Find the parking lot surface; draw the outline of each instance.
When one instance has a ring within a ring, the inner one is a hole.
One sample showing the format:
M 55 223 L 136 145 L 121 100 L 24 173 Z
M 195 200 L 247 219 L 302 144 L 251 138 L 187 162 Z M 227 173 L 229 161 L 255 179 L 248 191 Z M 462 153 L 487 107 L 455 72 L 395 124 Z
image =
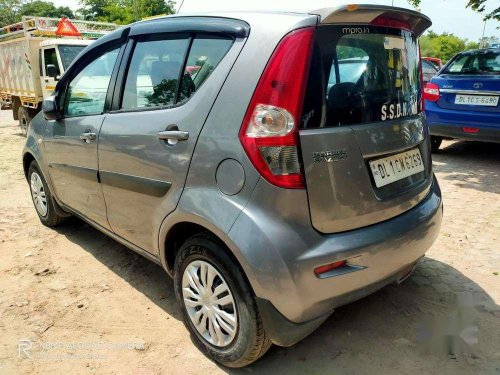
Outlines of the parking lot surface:
M 21 153 L 24 141 L 10 111 L 0 111 L 0 374 L 29 373 L 189 374 L 253 373 L 270 374 L 500 374 L 500 152 L 500 145 L 444 141 L 441 152 L 434 155 L 434 169 L 441 185 L 444 199 L 444 220 L 440 236 L 412 277 L 402 284 L 390 286 L 364 299 L 339 309 L 313 334 L 292 348 L 273 348 L 258 362 L 242 370 L 229 370 L 214 364 L 196 349 L 181 321 L 171 281 L 161 268 L 120 245 L 76 218 L 54 230 L 42 226 L 32 206 L 29 189 L 22 170 Z

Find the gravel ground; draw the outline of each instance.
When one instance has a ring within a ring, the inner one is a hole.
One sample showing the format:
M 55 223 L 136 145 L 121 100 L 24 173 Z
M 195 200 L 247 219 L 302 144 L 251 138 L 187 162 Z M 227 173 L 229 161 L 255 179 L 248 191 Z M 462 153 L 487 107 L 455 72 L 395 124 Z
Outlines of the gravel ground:
M 500 245 L 500 149 L 497 145 L 456 142 L 445 142 L 440 153 L 434 155 L 434 167 L 443 191 L 445 216 L 440 236 L 411 278 L 401 285 L 388 287 L 360 301 L 338 309 L 316 332 L 292 348 L 273 347 L 264 358 L 246 369 L 230 371 L 211 362 L 196 349 L 181 322 L 173 291 L 173 284 L 161 268 L 133 253 L 76 218 L 56 230 L 43 227 L 36 216 L 22 170 L 20 158 L 24 141 L 8 110 L 0 114 L 0 374 L 33 373 L 188 374 L 252 373 L 265 374 L 500 374 Z

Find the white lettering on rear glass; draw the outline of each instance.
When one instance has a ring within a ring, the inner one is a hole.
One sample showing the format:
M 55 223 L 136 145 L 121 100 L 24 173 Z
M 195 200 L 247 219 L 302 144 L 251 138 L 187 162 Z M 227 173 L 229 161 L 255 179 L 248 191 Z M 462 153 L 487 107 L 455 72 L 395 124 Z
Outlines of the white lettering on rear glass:
M 345 27 L 342 29 L 342 33 L 345 34 L 368 34 L 370 33 L 370 29 L 367 27 Z
M 395 104 L 384 104 L 381 108 L 381 121 L 396 119 L 402 117 L 410 116 L 414 115 L 418 113 L 418 108 L 417 101 L 414 100 L 410 102 L 404 102 L 403 104 L 399 103 Z

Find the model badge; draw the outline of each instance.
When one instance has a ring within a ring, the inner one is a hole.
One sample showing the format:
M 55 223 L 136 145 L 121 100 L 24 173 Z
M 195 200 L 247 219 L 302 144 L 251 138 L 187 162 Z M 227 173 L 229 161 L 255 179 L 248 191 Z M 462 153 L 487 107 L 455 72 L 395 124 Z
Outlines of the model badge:
M 316 163 L 323 163 L 336 162 L 338 161 L 347 159 L 347 153 L 345 149 L 338 149 L 336 150 L 331 150 L 327 151 L 315 152 L 313 154 L 313 162 Z

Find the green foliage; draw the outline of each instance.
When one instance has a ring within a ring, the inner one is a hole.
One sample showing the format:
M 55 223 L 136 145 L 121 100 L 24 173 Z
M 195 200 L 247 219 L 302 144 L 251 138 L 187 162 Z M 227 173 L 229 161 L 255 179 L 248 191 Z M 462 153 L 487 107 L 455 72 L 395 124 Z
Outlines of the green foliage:
M 0 0 L 0 27 L 15 23 L 21 20 L 18 15 L 21 5 L 21 0 Z
M 64 6 L 56 7 L 52 2 L 37 0 L 24 3 L 21 7 L 19 13 L 22 17 L 23 15 L 49 17 L 54 17 L 58 18 L 64 16 L 70 18 L 74 18 L 74 14 L 72 10 L 68 7 L 62 7 Z
M 466 39 L 462 39 L 452 34 L 448 33 L 437 34 L 430 30 L 428 33 L 420 38 L 420 44 L 423 56 L 434 57 L 440 58 L 445 62 L 447 61 L 456 54 L 465 50 L 478 48 L 479 44 L 475 42 L 469 41 Z
M 174 13 L 174 3 L 169 0 L 80 0 L 82 6 L 79 10 L 83 17 L 88 20 L 108 22 L 112 22 L 120 24 L 128 24 L 149 17 L 165 14 L 170 14 Z
M 51 1 L 33 0 L 29 1 L 21 0 L 0 0 L 0 26 L 4 26 L 15 23 L 20 22 L 22 16 L 27 15 L 32 16 L 53 17 L 58 18 L 64 16 L 71 18 L 75 17 L 73 11 L 68 7 L 56 7 Z

